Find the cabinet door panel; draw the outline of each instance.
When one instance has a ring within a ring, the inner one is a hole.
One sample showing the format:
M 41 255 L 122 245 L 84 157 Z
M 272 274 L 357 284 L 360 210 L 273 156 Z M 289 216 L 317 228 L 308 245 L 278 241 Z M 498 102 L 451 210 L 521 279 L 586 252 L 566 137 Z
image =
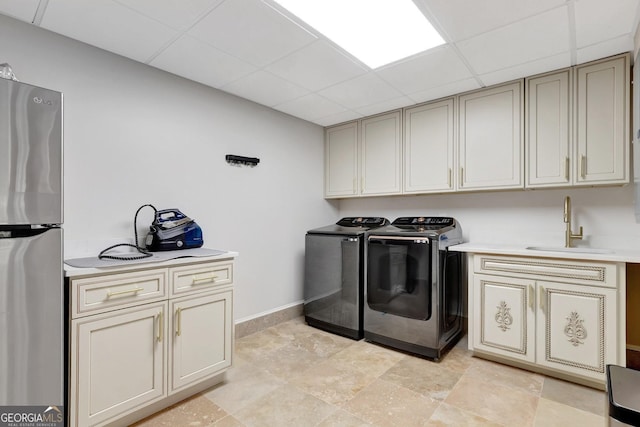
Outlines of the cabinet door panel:
M 521 360 L 533 362 L 535 358 L 535 315 L 531 298 L 533 291 L 533 282 L 510 278 L 497 278 L 488 276 L 474 275 L 474 282 L 474 344 L 475 348 Z
M 527 148 L 527 187 L 539 187 L 559 185 L 566 185 L 570 183 L 570 165 L 569 161 L 570 151 L 570 73 L 568 69 L 564 71 L 527 80 L 527 106 L 526 110 L 527 132 L 525 141 Z
M 459 133 L 460 155 L 460 189 L 486 189 L 523 188 L 522 157 L 522 148 L 523 142 L 522 123 L 523 109 L 521 92 L 522 82 L 517 82 L 460 96 L 459 100 L 460 120 Z
M 576 129 L 577 146 L 576 183 L 590 184 L 594 182 L 607 183 L 628 183 L 629 155 L 628 127 L 629 91 L 627 57 L 622 57 L 617 59 L 579 67 L 576 71 L 577 88 L 576 95 L 577 124 Z
M 325 197 L 353 196 L 358 194 L 358 172 L 357 168 L 358 160 L 358 122 L 354 122 L 343 125 L 328 128 L 325 133 Z
M 447 100 L 405 110 L 405 126 L 404 169 L 405 173 L 404 186 L 404 193 L 416 193 L 453 191 L 454 187 L 453 181 L 454 131 L 454 99 Z
M 361 129 L 361 149 L 362 195 L 397 194 L 401 192 L 401 131 L 400 112 L 395 112 L 362 120 Z
M 172 383 L 171 388 L 172 392 L 205 378 L 216 374 L 231 365 L 232 326 L 232 290 L 210 295 L 185 298 L 171 302 L 173 346 Z
M 538 364 L 604 381 L 606 363 L 617 363 L 615 324 L 610 324 L 616 320 L 616 290 L 547 282 L 538 282 L 538 291 L 540 299 L 540 309 L 538 315 Z
M 166 303 L 157 303 L 120 311 L 107 315 L 86 317 L 72 322 L 72 346 L 74 354 L 72 358 L 72 370 L 71 393 L 78 401 L 72 403 L 71 425 L 89 426 L 102 423 L 114 417 L 118 417 L 166 395 L 165 370 L 166 338 Z

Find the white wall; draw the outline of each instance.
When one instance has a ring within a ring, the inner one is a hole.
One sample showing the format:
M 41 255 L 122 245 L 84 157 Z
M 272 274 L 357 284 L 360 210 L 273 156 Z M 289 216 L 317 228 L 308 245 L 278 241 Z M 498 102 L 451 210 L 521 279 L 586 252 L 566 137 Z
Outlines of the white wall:
M 400 216 L 453 216 L 460 222 L 465 241 L 477 243 L 499 243 L 529 246 L 534 245 L 563 246 L 565 226 L 563 219 L 564 196 L 569 195 L 572 200 L 572 220 L 574 232 L 583 225 L 585 239 L 580 242 L 576 242 L 576 246 L 585 246 L 624 249 L 640 249 L 640 225 L 635 222 L 633 185 L 623 187 L 487 192 L 460 194 L 357 199 L 345 200 L 340 203 L 340 215 L 380 215 L 392 220 Z
M 238 251 L 234 315 L 237 321 L 302 301 L 304 231 L 336 220 L 338 203 L 323 201 L 323 131 L 320 127 L 224 93 L 0 15 L 0 63 L 9 62 L 20 81 L 64 92 L 65 232 L 65 258 L 95 255 L 108 244 L 132 239 L 134 213 L 141 204 L 152 203 L 159 209 L 176 207 L 195 219 L 203 229 L 206 247 Z M 225 153 L 261 158 L 256 168 L 230 166 L 224 160 Z M 139 218 L 142 224 L 149 225 L 151 211 Z

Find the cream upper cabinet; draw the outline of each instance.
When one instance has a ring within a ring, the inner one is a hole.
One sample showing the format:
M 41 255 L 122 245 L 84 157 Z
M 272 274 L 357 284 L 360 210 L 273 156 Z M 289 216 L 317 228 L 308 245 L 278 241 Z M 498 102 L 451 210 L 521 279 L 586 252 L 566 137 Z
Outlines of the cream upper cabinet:
M 325 198 L 356 196 L 359 192 L 358 155 L 358 134 L 359 122 L 353 122 L 325 129 Z
M 325 132 L 325 198 L 335 198 L 387 195 L 440 193 L 447 192 L 605 185 L 622 185 L 630 182 L 630 55 L 618 56 L 462 94 L 447 99 L 436 101 L 327 128 Z
M 455 102 L 454 98 L 444 100 L 416 107 L 404 109 L 404 193 L 450 192 L 455 190 L 454 157 L 455 133 Z
M 464 94 L 459 97 L 459 190 L 510 189 L 523 188 L 523 113 L 522 81 L 512 83 Z
M 630 92 L 629 71 L 629 56 L 625 55 L 611 59 L 576 67 L 575 74 L 575 119 L 576 155 L 577 161 L 574 167 L 575 185 L 609 184 L 623 184 L 629 182 L 629 156 L 630 150 L 629 127 Z
M 401 185 L 401 162 L 402 158 L 401 119 L 401 111 L 381 115 L 333 127 L 327 128 L 325 132 L 325 198 L 338 198 L 360 196 L 399 194 L 402 190 Z
M 526 79 L 526 131 L 525 142 L 527 163 L 526 168 L 526 186 L 531 188 L 536 187 L 543 187 L 566 186 L 572 182 L 571 173 L 572 155 L 571 130 L 571 70 L 567 69 L 559 72 Z
M 558 187 L 572 185 L 600 185 L 623 184 L 629 182 L 629 150 L 630 144 L 628 131 L 629 115 L 629 61 L 628 54 L 569 69 L 528 78 L 526 82 L 526 136 L 525 140 L 527 164 L 526 187 L 531 188 Z
M 401 162 L 402 156 L 401 111 L 386 114 L 361 120 L 361 161 L 360 165 L 361 175 L 361 195 L 374 195 L 397 194 L 401 193 Z

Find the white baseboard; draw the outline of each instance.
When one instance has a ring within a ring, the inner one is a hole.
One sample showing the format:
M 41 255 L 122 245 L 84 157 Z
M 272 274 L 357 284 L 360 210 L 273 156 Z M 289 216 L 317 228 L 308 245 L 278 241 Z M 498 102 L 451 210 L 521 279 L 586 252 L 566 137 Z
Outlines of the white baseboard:
M 262 317 L 284 310 L 303 304 L 305 302 L 302 300 L 295 302 L 282 306 L 253 315 L 239 319 L 236 319 L 234 322 L 235 325 L 242 323 Z

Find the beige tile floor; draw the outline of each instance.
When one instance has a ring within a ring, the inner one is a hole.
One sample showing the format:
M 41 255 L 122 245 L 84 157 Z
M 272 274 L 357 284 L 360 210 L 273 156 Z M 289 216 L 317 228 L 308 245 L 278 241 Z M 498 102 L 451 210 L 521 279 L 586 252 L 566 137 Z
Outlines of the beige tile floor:
M 438 363 L 412 356 L 363 341 L 354 341 L 307 326 L 301 317 L 237 340 L 233 364 L 224 383 L 138 423 L 136 427 L 174 426 L 271 427 L 426 426 L 575 426 L 584 427 L 605 425 L 606 393 L 592 389 L 473 357 L 467 349 L 464 338 Z

